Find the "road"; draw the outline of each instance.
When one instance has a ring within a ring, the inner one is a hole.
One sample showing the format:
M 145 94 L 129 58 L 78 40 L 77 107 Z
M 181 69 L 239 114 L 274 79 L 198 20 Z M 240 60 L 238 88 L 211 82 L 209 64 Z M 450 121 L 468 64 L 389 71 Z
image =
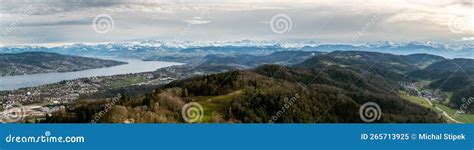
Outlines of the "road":
M 458 121 L 450 116 L 447 112 L 441 109 L 435 105 L 433 105 L 433 103 L 428 99 L 423 97 L 419 97 L 425 100 L 427 102 L 432 106 L 434 106 L 436 110 L 440 111 L 442 115 L 443 115 L 447 118 L 449 118 L 447 119 L 453 123 L 464 123 L 459 121 Z

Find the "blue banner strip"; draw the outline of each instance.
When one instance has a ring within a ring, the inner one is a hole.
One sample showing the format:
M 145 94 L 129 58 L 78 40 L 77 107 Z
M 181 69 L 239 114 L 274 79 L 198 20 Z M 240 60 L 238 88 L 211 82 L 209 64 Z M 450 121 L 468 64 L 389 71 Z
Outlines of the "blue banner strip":
M 0 124 L 0 150 L 43 149 L 53 150 L 96 149 L 164 149 L 169 150 L 173 149 L 184 150 L 196 149 L 217 150 L 229 149 L 242 150 L 257 149 L 255 150 L 269 149 L 276 150 L 280 149 L 289 150 L 323 149 L 338 150 L 358 149 L 371 150 L 406 150 L 410 149 L 451 150 L 474 150 L 474 124 Z

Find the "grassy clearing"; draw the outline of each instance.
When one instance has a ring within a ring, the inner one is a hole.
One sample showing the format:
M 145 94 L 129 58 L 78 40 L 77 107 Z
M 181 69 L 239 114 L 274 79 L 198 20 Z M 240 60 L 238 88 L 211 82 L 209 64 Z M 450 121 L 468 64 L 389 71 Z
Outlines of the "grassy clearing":
M 456 112 L 457 110 L 450 108 L 445 105 L 441 104 L 436 104 L 435 102 L 434 106 L 435 106 L 446 112 L 448 115 L 452 117 L 458 121 L 465 123 L 474 123 L 474 114 L 456 114 Z M 405 93 L 407 92 L 401 91 L 400 92 L 400 97 L 414 103 L 428 108 L 432 108 L 434 110 L 438 112 L 441 112 L 437 110 L 427 102 L 423 99 L 415 96 L 410 96 Z
M 428 80 L 420 80 L 419 82 L 424 86 L 430 85 L 429 84 L 433 81 Z
M 426 61 L 428 62 L 417 64 L 417 65 L 420 69 L 424 69 L 431 65 L 432 64 L 436 62 L 434 61 Z
M 214 114 L 213 113 L 221 114 L 225 114 L 228 110 L 228 106 L 229 106 L 233 97 L 237 96 L 243 92 L 240 90 L 227 94 L 228 95 L 212 96 L 202 96 L 192 97 L 203 106 L 204 111 L 204 115 L 202 121 L 203 122 L 210 122 L 213 120 L 211 120 Z
M 455 92 L 444 92 L 444 94 L 448 97 L 446 98 L 451 99 L 454 93 Z
M 443 105 L 449 105 L 450 102 L 452 98 L 454 92 L 443 92 L 446 97 L 445 101 L 442 102 Z
M 127 77 L 118 79 L 113 81 L 110 84 L 106 85 L 110 88 L 117 88 L 130 85 L 139 83 L 147 81 L 147 80 L 142 77 L 138 76 L 133 76 L 131 77 Z
M 456 112 L 457 110 L 451 108 L 441 104 L 434 104 L 438 107 L 443 110 L 447 113 L 452 117 L 457 120 L 461 122 L 468 123 L 474 123 L 474 114 L 456 114 Z
M 414 96 L 407 95 L 407 93 L 403 91 L 400 91 L 400 97 L 409 101 L 413 103 L 418 104 L 425 107 L 430 108 L 434 107 L 431 105 L 425 100 L 421 98 Z

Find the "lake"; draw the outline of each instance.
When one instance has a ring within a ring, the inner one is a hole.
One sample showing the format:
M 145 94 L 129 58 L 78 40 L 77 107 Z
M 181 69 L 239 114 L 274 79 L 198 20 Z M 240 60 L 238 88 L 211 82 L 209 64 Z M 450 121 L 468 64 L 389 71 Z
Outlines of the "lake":
M 59 82 L 63 80 L 70 80 L 80 78 L 99 76 L 106 76 L 124 74 L 133 73 L 148 72 L 158 70 L 156 69 L 177 65 L 182 65 L 182 63 L 169 62 L 155 61 L 146 61 L 130 59 L 123 59 L 113 58 L 113 60 L 128 62 L 128 64 L 121 65 L 117 66 L 93 69 L 86 70 L 73 72 L 68 72 L 56 73 L 58 72 L 50 73 L 30 74 L 26 75 L 6 76 L 0 77 L 0 91 L 10 90 L 14 90 L 19 88 L 28 87 L 33 87 L 48 84 Z M 105 59 L 110 59 L 109 57 Z

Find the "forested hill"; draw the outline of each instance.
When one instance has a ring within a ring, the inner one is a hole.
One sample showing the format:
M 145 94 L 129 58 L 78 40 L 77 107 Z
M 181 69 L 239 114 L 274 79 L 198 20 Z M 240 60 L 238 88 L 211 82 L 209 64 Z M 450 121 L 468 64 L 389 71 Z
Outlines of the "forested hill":
M 79 71 L 82 70 L 113 66 L 117 65 L 126 64 L 126 62 L 99 59 L 65 55 L 58 54 L 54 53 L 44 52 L 25 52 L 21 53 L 5 54 L 0 54 L 0 76 L 14 75 L 33 74 L 38 73 L 61 72 Z
M 334 52 L 315 56 L 295 66 L 265 65 L 249 70 L 237 71 L 201 76 L 173 82 L 154 91 L 143 97 L 130 97 L 124 96 L 99 122 L 185 122 L 181 116 L 181 108 L 188 102 L 198 102 L 203 106 L 204 110 L 203 122 L 266 123 L 270 122 L 291 123 L 343 123 L 364 122 L 359 115 L 360 106 L 368 102 L 375 102 L 381 107 L 382 117 L 374 122 L 388 123 L 393 122 L 402 123 L 425 122 L 444 122 L 445 120 L 437 113 L 428 108 L 410 102 L 400 97 L 398 91 L 398 82 L 403 81 L 416 81 L 417 77 L 407 76 L 410 72 L 421 70 L 434 63 L 444 60 L 432 55 L 425 54 L 404 56 L 379 53 L 351 51 L 347 52 Z M 106 101 L 84 101 L 72 106 L 73 112 L 67 112 L 48 118 L 44 122 L 87 122 L 97 115 L 97 110 L 101 110 Z M 287 106 L 291 98 L 291 106 Z

